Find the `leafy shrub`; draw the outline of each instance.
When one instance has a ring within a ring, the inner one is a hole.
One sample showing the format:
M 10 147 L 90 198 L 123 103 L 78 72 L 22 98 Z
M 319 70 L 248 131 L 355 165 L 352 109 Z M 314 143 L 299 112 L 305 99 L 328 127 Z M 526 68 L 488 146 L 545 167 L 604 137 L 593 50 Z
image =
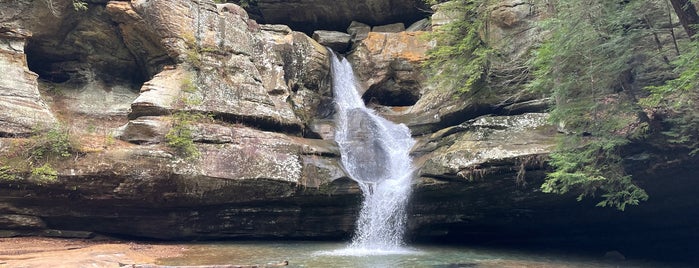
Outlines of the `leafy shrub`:
M 76 151 L 76 146 L 67 129 L 63 127 L 59 126 L 40 133 L 39 133 L 32 137 L 28 151 L 30 161 L 34 163 L 41 162 L 47 162 L 54 159 L 69 157 Z
M 47 184 L 56 182 L 58 177 L 58 173 L 50 164 L 46 163 L 39 167 L 33 168 L 31 172 L 31 178 L 41 185 L 43 184 Z
M 165 136 L 167 143 L 171 148 L 175 149 L 178 154 L 189 159 L 200 157 L 200 153 L 193 140 L 193 124 L 197 121 L 203 118 L 203 115 L 192 113 L 185 111 L 181 111 L 172 115 L 172 126 L 168 133 Z
M 10 182 L 18 180 L 18 178 L 17 176 L 12 173 L 14 173 L 12 169 L 8 166 L 0 166 L 0 182 Z

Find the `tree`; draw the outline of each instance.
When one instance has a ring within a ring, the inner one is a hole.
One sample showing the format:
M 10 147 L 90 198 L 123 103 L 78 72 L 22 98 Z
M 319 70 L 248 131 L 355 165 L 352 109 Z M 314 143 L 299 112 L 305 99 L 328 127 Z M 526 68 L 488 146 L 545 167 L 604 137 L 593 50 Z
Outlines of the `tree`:
M 690 38 L 693 38 L 696 34 L 696 24 L 699 24 L 699 16 L 694 5 L 692 4 L 690 0 L 670 0 L 674 10 L 678 17 L 683 28 Z
M 545 192 L 556 193 L 579 192 L 578 199 L 601 193 L 602 199 L 598 206 L 612 206 L 624 211 L 627 205 L 635 205 L 648 198 L 646 192 L 636 185 L 624 168 L 621 150 L 643 131 L 643 124 L 639 120 L 640 106 L 626 100 L 633 99 L 634 89 L 629 86 L 632 74 L 637 72 L 634 59 L 645 51 L 637 49 L 646 27 L 638 17 L 647 9 L 647 1 L 560 0 L 554 2 L 556 13 L 544 26 L 553 33 L 550 38 L 536 50 L 534 80 L 530 83 L 531 88 L 551 94 L 556 103 L 551 113 L 551 121 L 559 126 L 567 134 L 560 137 L 556 150 L 551 155 L 551 164 L 555 169 L 540 188 Z
M 665 82 L 658 86 L 649 86 L 650 95 L 642 100 L 642 104 L 652 111 L 662 111 L 670 127 L 662 131 L 670 144 L 690 149 L 689 155 L 699 154 L 699 112 L 696 108 L 699 104 L 699 41 L 696 37 L 696 31 L 699 24 L 699 16 L 693 4 L 687 0 L 671 0 L 672 5 L 683 27 L 691 40 L 680 57 L 672 63 L 675 69 L 676 77 Z

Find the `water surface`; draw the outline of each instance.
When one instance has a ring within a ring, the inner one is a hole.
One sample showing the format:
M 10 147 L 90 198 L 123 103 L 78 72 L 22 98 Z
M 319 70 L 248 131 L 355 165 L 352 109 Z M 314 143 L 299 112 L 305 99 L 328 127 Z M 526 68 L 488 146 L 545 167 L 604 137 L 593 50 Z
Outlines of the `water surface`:
M 184 256 L 168 259 L 162 259 L 159 264 L 164 265 L 200 265 L 233 264 L 245 265 L 256 264 L 278 263 L 284 260 L 289 261 L 289 267 L 363 267 L 428 267 L 445 268 L 468 267 L 486 268 L 503 267 L 507 268 L 522 267 L 611 267 L 643 267 L 683 267 L 675 265 L 636 261 L 621 261 L 607 260 L 602 257 L 586 256 L 545 252 L 530 252 L 462 247 L 436 246 L 408 246 L 403 251 L 383 252 L 351 252 L 345 243 L 323 242 L 233 242 L 225 243 L 192 244 Z

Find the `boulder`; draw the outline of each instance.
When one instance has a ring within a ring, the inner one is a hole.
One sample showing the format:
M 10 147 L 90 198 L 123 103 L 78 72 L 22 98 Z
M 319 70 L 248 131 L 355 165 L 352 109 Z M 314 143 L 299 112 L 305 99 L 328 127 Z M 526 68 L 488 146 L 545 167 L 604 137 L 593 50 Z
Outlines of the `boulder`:
M 555 141 L 552 135 L 556 131 L 547 124 L 548 113 L 530 113 L 512 116 L 483 116 L 466 122 L 454 127 L 447 128 L 433 134 L 428 138 L 420 142 L 421 146 L 416 147 L 415 152 L 428 152 L 417 161 L 424 162 L 420 171 L 421 176 L 460 179 L 473 179 L 478 177 L 482 171 L 478 167 L 491 163 L 498 163 L 515 159 L 548 154 L 554 147 Z
M 164 118 L 157 116 L 143 116 L 132 120 L 131 120 L 125 125 L 120 127 L 115 130 L 114 137 L 126 141 L 139 144 L 146 144 L 162 142 L 169 128 L 169 122 L 164 121 Z
M 403 23 L 392 23 L 394 24 L 390 24 L 377 26 L 372 27 L 372 32 L 383 32 L 394 33 L 401 32 L 405 30 L 405 27 Z
M 404 30 L 409 32 L 422 31 L 427 31 L 431 29 L 431 24 L 429 19 L 425 18 L 425 19 L 420 20 L 412 24 L 407 28 Z
M 312 38 L 320 44 L 327 47 L 331 48 L 334 52 L 342 53 L 346 52 L 349 46 L 351 37 L 350 34 L 334 31 L 317 30 L 313 32 Z
M 192 74 L 182 68 L 164 70 L 156 75 L 149 81 L 142 85 L 139 96 L 131 103 L 131 111 L 129 115 L 129 119 L 135 119 L 142 116 L 157 116 L 170 114 L 174 108 L 176 102 L 180 95 L 183 84 L 192 84 Z
M 351 42 L 355 42 L 360 41 L 366 38 L 367 37 L 369 32 L 371 32 L 371 26 L 368 25 L 360 22 L 354 21 L 352 21 L 347 29 L 347 33 L 351 35 Z

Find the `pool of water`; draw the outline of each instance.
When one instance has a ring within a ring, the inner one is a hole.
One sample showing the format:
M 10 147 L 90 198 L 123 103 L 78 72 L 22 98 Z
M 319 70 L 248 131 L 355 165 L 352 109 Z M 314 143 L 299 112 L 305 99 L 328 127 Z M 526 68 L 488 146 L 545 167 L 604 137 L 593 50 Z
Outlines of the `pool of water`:
M 231 242 L 222 243 L 191 244 L 183 256 L 160 260 L 158 264 L 165 265 L 203 265 L 232 264 L 243 265 L 277 263 L 286 260 L 290 267 L 398 267 L 437 267 L 441 268 L 472 267 L 487 268 L 496 267 L 604 267 L 683 267 L 676 265 L 624 260 L 609 260 L 601 256 L 597 257 L 545 252 L 485 249 L 462 247 L 434 246 L 413 246 L 391 251 L 347 249 L 347 245 L 341 243 L 319 242 Z

